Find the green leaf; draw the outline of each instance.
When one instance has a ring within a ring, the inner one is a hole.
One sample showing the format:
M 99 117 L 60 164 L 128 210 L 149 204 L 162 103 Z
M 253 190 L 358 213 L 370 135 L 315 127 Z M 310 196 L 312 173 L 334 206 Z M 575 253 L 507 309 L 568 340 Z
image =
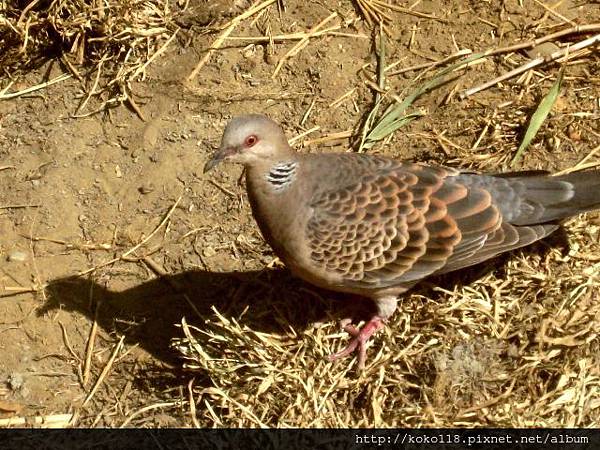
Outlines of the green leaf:
M 536 135 L 548 115 L 552 109 L 559 95 L 563 79 L 564 69 L 561 69 L 556 81 L 544 98 L 543 98 L 532 116 L 524 137 L 511 163 L 511 167 L 514 167 L 521 157 L 524 151 L 529 145 Z
M 455 70 L 473 61 L 486 56 L 483 52 L 472 55 L 459 61 L 452 65 L 437 72 L 433 78 L 421 84 L 410 94 L 404 98 L 401 102 L 395 103 L 391 103 L 377 120 L 376 116 L 386 97 L 377 95 L 375 105 L 365 121 L 358 151 L 360 152 L 371 147 L 411 121 L 418 117 L 424 116 L 424 112 L 416 112 L 405 114 L 405 112 L 416 100 L 420 96 L 429 91 L 438 87 L 447 81 L 446 75 Z M 384 64 L 380 61 L 380 68 Z M 380 78 L 384 74 L 380 72 Z M 383 42 L 380 47 L 383 48 Z

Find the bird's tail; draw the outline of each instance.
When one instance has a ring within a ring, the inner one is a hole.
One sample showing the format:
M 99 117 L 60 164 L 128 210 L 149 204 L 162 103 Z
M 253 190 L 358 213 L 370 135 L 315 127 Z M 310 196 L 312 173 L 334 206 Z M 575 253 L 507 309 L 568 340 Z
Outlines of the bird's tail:
M 528 225 L 539 224 L 562 220 L 577 214 L 600 209 L 600 170 L 578 172 L 557 176 L 522 174 L 515 173 L 507 178 L 522 186 L 521 200 L 525 200 L 520 210 L 520 214 L 510 222 L 516 225 Z

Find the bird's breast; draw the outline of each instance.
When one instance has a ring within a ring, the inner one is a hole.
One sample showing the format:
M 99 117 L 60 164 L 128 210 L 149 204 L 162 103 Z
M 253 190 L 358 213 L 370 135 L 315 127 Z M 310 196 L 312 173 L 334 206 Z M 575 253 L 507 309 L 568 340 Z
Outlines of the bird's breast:
M 270 186 L 265 177 L 249 171 L 247 175 L 247 189 L 253 215 L 264 238 L 278 256 L 295 275 L 315 285 L 323 287 L 330 287 L 334 285 L 341 285 L 343 281 L 339 275 L 330 271 L 324 271 L 321 267 L 317 266 L 312 258 L 307 235 L 307 225 L 314 213 L 313 208 L 310 204 L 311 198 L 303 188 L 310 191 L 310 187 L 299 184 L 293 183 L 283 190 L 275 190 Z
M 307 221 L 311 212 L 309 207 L 303 203 L 302 197 L 294 185 L 284 191 L 271 189 L 268 184 L 248 179 L 248 193 L 253 215 L 263 236 L 279 257 L 289 265 L 293 265 L 298 260 L 304 261 L 304 257 L 307 253 L 306 248 L 306 241 L 304 237 Z

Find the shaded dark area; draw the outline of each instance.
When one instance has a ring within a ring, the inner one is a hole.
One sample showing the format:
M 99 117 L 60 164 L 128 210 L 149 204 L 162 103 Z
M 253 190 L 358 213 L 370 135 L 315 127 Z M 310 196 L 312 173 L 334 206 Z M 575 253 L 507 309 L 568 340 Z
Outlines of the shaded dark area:
M 116 35 L 136 34 L 130 29 L 140 25 L 134 18 L 140 7 L 127 2 L 107 4 L 98 9 L 96 2 L 90 0 L 54 2 L 47 0 L 36 2 L 28 0 L 13 0 L 6 2 L 3 12 L 6 22 L 0 22 L 0 65 L 15 74 L 24 74 L 42 67 L 45 63 L 68 55 L 74 65 L 86 68 L 95 68 L 100 61 L 104 61 L 107 66 L 113 66 L 115 72 L 120 65 L 124 64 L 125 54 L 123 41 L 127 44 L 128 38 L 114 39 Z M 175 16 L 181 8 L 174 4 Z M 64 72 L 69 73 L 69 66 L 63 66 Z M 164 24 L 173 29 L 174 25 L 169 22 Z
M 317 321 L 328 321 L 343 317 L 368 314 L 371 303 L 354 296 L 355 301 L 347 301 L 349 296 L 320 290 L 304 283 L 283 270 L 266 270 L 262 271 L 218 273 L 202 271 L 191 271 L 157 278 L 121 292 L 110 291 L 104 285 L 79 277 L 70 277 L 52 281 L 47 288 L 48 302 L 39 309 L 39 315 L 55 309 L 77 312 L 93 320 L 96 313 L 99 326 L 110 333 L 125 334 L 127 344 L 138 344 L 158 359 L 170 363 L 176 363 L 176 356 L 169 346 L 172 337 L 182 337 L 182 331 L 175 327 L 184 316 L 188 324 L 202 329 L 204 320 L 214 316 L 213 306 L 227 318 L 233 317 L 251 328 L 264 332 L 281 332 L 290 325 L 297 330 L 305 329 Z M 346 302 L 338 302 L 332 309 L 330 299 L 344 298 Z M 191 300 L 193 307 L 185 300 L 185 294 Z M 335 316 L 327 315 L 330 310 Z
M 51 282 L 47 288 L 48 302 L 40 308 L 39 315 L 57 309 L 77 312 L 93 320 L 97 310 L 98 325 L 110 333 L 125 334 L 127 344 L 138 344 L 158 359 L 176 365 L 178 356 L 170 347 L 171 339 L 182 336 L 181 330 L 176 327 L 184 316 L 188 324 L 202 329 L 205 320 L 214 317 L 213 306 L 227 318 L 233 318 L 255 330 L 270 333 L 282 332 L 289 327 L 302 331 L 319 321 L 331 321 L 351 317 L 357 321 L 366 318 L 375 311 L 373 303 L 360 297 L 323 290 L 307 284 L 293 276 L 287 270 L 264 270 L 260 271 L 219 273 L 204 271 L 191 271 L 157 278 L 121 292 L 110 291 L 102 284 L 78 277 L 59 279 Z M 442 276 L 429 278 L 417 287 L 422 295 L 434 300 L 438 295 L 432 288 L 438 285 L 450 290 L 457 285 L 469 284 L 492 270 L 503 270 L 508 254 L 479 265 Z M 524 250 L 542 254 L 554 245 L 568 251 L 567 235 L 562 229 L 544 240 Z M 186 294 L 193 306 L 186 301 Z

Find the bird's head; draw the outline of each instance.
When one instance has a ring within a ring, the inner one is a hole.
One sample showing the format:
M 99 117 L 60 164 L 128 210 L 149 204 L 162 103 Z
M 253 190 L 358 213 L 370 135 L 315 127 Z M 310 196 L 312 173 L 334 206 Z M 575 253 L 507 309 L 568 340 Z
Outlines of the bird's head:
M 219 148 L 205 165 L 203 172 L 207 172 L 222 162 L 230 162 L 250 166 L 259 162 L 273 160 L 291 152 L 288 142 L 282 129 L 278 124 L 264 115 L 251 114 L 236 117 L 231 120 L 225 129 Z

